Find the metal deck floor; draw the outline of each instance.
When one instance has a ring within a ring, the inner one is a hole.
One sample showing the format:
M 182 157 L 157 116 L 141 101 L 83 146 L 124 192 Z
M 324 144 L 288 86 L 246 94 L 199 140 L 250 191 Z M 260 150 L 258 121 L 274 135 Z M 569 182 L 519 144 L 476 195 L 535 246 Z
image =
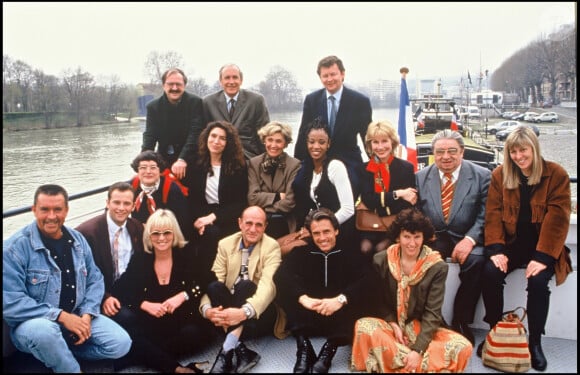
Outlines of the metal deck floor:
M 271 336 L 244 342 L 249 348 L 258 352 L 261 356 L 261 360 L 249 373 L 288 373 L 292 372 L 295 360 L 296 344 L 293 338 L 289 337 L 284 340 L 279 340 Z M 545 373 L 577 373 L 577 341 L 543 337 L 542 346 L 548 361 L 548 366 Z M 30 356 L 19 353 L 4 360 L 4 373 L 30 373 L 49 372 Z M 349 365 L 351 349 L 349 346 L 339 347 L 330 369 L 329 373 L 350 373 Z M 218 342 L 193 356 L 181 359 L 182 364 L 186 364 L 192 361 L 201 361 L 208 360 L 211 366 L 219 350 L 219 346 Z M 83 364 L 83 371 L 90 373 L 114 373 L 113 367 L 109 361 L 87 362 Z M 465 372 L 470 373 L 498 373 L 500 372 L 483 366 L 481 359 L 477 357 L 474 349 L 471 360 Z M 133 366 L 118 372 L 121 373 L 158 373 L 158 371 L 139 366 Z M 478 329 L 473 329 L 477 344 L 483 340 L 486 331 Z M 313 338 L 312 341 L 315 351 L 319 350 L 324 342 L 324 338 Z M 539 373 L 532 369 L 528 373 Z

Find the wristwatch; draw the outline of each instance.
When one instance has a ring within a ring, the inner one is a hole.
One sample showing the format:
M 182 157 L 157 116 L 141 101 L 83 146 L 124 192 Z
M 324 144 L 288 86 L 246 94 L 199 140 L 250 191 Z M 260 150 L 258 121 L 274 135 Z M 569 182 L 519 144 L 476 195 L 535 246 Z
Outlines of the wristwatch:
M 344 294 L 340 294 L 338 297 L 338 302 L 342 303 L 340 304 L 346 305 L 348 302 L 346 296 Z
M 247 306 L 243 305 L 245 306 L 242 306 L 242 308 L 244 312 L 247 319 L 250 319 L 252 313 L 251 309 Z

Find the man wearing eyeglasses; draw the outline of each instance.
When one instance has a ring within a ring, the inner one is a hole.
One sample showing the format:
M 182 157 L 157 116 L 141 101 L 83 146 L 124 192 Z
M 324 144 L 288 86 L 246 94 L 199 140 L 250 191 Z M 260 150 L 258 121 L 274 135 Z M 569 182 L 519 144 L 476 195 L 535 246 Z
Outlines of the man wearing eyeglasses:
M 192 164 L 196 155 L 198 138 L 205 125 L 203 114 L 202 99 L 198 96 L 185 91 L 187 77 L 181 69 L 174 68 L 168 70 L 162 75 L 163 95 L 147 104 L 146 127 L 143 136 L 141 151 L 148 150 L 158 151 L 164 158 L 172 173 L 180 180 L 188 177 L 186 171 Z
M 481 272 L 484 261 L 483 248 L 483 234 L 486 202 L 491 175 L 489 170 L 463 159 L 465 145 L 461 133 L 446 129 L 435 134 L 431 142 L 434 158 L 434 163 L 416 173 L 416 184 L 419 195 L 418 206 L 423 213 L 430 218 L 436 230 L 436 238 L 432 245 L 433 249 L 437 250 L 445 257 L 460 264 L 459 278 L 461 282 L 454 301 L 452 324 L 452 328 L 462 334 L 474 345 L 474 337 L 469 324 L 473 322 L 476 306 L 481 293 Z

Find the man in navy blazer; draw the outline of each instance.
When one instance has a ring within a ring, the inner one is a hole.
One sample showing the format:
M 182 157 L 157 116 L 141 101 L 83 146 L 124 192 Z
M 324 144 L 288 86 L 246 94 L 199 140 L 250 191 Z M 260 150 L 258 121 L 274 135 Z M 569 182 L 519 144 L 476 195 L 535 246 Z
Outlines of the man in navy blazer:
M 418 206 L 423 213 L 430 218 L 436 230 L 436 238 L 431 247 L 440 252 L 444 258 L 449 257 L 460 264 L 459 276 L 461 283 L 455 298 L 453 311 L 452 328 L 462 334 L 474 344 L 474 336 L 468 324 L 473 322 L 476 306 L 481 293 L 481 272 L 485 260 L 483 252 L 483 237 L 485 217 L 485 209 L 491 175 L 490 170 L 463 159 L 465 145 L 461 134 L 448 128 L 435 134 L 431 143 L 434 156 L 434 163 L 416 173 L 416 185 L 419 195 Z M 445 183 L 444 173 L 451 174 L 454 187 L 448 218 L 444 219 L 442 200 L 442 187 Z
M 128 319 L 125 314 L 129 314 L 128 309 L 124 309 L 116 298 L 111 296 L 112 286 L 116 280 L 125 270 L 133 254 L 143 251 L 143 224 L 136 219 L 129 217 L 133 209 L 135 197 L 135 191 L 129 182 L 116 182 L 109 187 L 106 205 L 107 209 L 105 213 L 90 219 L 80 224 L 76 229 L 84 235 L 91 248 L 95 262 L 104 276 L 105 291 L 101 307 L 102 312 L 117 322 L 121 319 Z M 123 228 L 118 239 L 118 249 L 119 253 L 116 271 L 113 253 L 113 248 L 115 240 L 115 234 L 119 228 Z
M 330 125 L 331 100 L 330 95 L 334 96 L 337 108 L 336 119 L 332 129 L 331 142 L 328 156 L 337 158 L 346 165 L 355 198 L 359 195 L 359 183 L 363 165 L 362 152 L 357 143 L 357 133 L 364 145 L 367 127 L 372 120 L 372 110 L 369 98 L 362 94 L 343 85 L 345 74 L 345 69 L 342 61 L 337 56 L 329 56 L 322 59 L 318 64 L 317 71 L 324 88 L 311 93 L 305 98 L 301 123 L 297 140 L 295 146 L 294 156 L 299 160 L 303 160 L 308 157 L 306 128 L 308 124 L 318 117 L 325 123 Z

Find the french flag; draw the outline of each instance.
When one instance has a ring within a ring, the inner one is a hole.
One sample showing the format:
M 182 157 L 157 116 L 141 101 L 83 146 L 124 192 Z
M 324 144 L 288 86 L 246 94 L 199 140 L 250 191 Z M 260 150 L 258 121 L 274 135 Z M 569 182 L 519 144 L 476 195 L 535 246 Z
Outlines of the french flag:
M 400 99 L 398 126 L 398 133 L 400 140 L 399 150 L 397 150 L 397 156 L 412 163 L 414 166 L 415 173 L 417 170 L 417 155 L 414 126 L 406 80 L 406 74 L 410 71 L 405 67 L 400 70 L 402 74 L 401 82 Z

